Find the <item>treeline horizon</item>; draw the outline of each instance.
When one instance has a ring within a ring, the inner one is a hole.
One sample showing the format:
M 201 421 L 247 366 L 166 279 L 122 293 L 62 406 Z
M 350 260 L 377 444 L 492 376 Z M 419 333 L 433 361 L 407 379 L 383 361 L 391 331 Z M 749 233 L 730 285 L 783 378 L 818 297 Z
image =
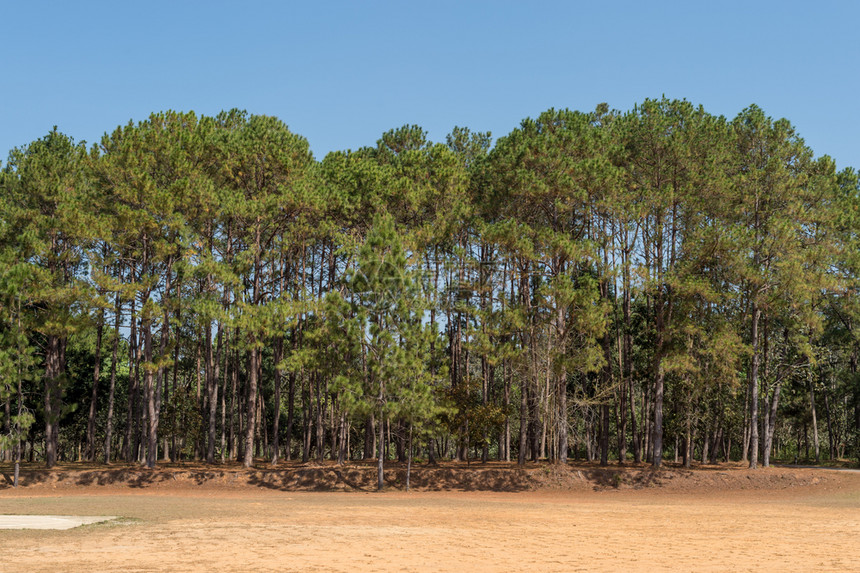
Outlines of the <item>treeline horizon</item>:
M 306 140 L 276 118 L 232 110 L 213 117 L 169 111 L 118 128 L 89 149 L 54 129 L 43 138 L 11 151 L 0 173 L 0 460 L 43 460 L 48 468 L 63 460 L 140 462 L 153 468 L 159 460 L 256 461 L 377 459 L 380 473 L 385 459 L 448 459 L 648 462 L 742 460 L 754 468 L 774 459 L 842 459 L 860 456 L 860 379 L 857 374 L 859 183 L 856 171 L 813 154 L 786 119 L 774 120 L 754 105 L 729 120 L 686 102 L 663 98 L 621 113 L 602 104 L 590 113 L 550 109 L 500 138 L 456 126 L 444 143 L 430 143 L 424 130 L 411 124 L 384 133 L 375 145 L 313 158 Z

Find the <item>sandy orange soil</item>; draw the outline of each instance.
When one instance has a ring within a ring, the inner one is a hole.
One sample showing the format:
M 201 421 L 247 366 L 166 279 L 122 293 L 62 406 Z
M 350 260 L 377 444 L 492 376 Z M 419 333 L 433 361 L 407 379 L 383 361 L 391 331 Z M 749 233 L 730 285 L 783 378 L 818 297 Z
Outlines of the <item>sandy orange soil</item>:
M 403 492 L 396 470 L 385 493 L 370 492 L 362 484 L 365 468 L 358 466 L 348 479 L 354 487 L 340 491 L 301 491 L 287 474 L 312 469 L 325 475 L 333 469 L 298 467 L 262 477 L 238 468 L 169 468 L 146 474 L 131 467 L 110 470 L 127 472 L 98 480 L 94 469 L 64 468 L 30 475 L 28 484 L 14 491 L 5 481 L 7 467 L 0 467 L 0 514 L 121 515 L 121 520 L 63 531 L 0 531 L 0 571 L 429 571 L 860 571 L 860 473 L 813 469 L 767 469 L 750 472 L 735 466 L 714 466 L 690 471 L 668 468 L 656 474 L 644 468 L 601 469 L 585 465 L 559 469 L 533 466 L 517 477 L 517 470 L 503 464 L 466 467 L 452 464 L 439 469 L 448 480 L 443 488 L 425 482 L 420 491 Z M 509 485 L 506 491 L 486 491 L 500 483 Z M 494 472 L 490 477 L 474 478 L 482 472 Z M 422 479 L 434 478 L 428 469 Z

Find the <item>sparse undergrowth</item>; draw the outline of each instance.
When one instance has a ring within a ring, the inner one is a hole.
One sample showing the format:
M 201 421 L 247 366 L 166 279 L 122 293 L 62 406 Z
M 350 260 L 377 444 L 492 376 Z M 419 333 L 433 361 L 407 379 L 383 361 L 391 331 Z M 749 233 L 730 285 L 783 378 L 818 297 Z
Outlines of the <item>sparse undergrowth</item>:
M 676 492 L 714 490 L 776 490 L 825 484 L 839 473 L 827 468 L 789 467 L 774 467 L 749 470 L 739 464 L 695 466 L 690 470 L 670 463 L 657 470 L 646 464 L 613 464 L 603 467 L 596 464 L 580 463 L 565 466 L 545 463 L 530 463 L 520 467 L 515 464 L 494 462 L 484 464 L 446 462 L 434 465 L 414 465 L 411 476 L 411 488 L 417 491 L 486 491 L 509 492 L 544 490 L 572 491 L 663 490 Z M 249 470 L 237 464 L 214 465 L 186 464 L 163 465 L 152 470 L 136 465 L 103 466 L 88 464 L 63 464 L 51 470 L 29 465 L 21 469 L 20 488 L 28 491 L 51 490 L 81 491 L 94 488 L 230 490 L 256 488 L 285 491 L 376 491 L 376 462 L 355 462 L 339 466 L 332 463 L 282 463 L 275 467 L 262 462 Z M 390 464 L 385 473 L 386 490 L 404 490 L 406 467 L 401 464 Z M 0 464 L 0 490 L 12 490 L 11 468 Z

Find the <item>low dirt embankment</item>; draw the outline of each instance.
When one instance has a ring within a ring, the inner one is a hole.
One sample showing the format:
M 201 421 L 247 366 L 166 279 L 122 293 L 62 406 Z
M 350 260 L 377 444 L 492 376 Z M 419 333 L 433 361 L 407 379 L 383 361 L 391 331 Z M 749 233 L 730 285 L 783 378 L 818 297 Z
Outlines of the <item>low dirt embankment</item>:
M 696 493 L 720 491 L 765 490 L 837 486 L 845 480 L 860 481 L 860 474 L 821 468 L 772 467 L 749 470 L 740 464 L 695 466 L 690 470 L 670 464 L 656 470 L 645 464 L 610 465 L 605 468 L 595 464 L 579 463 L 563 466 L 545 463 L 531 463 L 524 466 L 497 462 L 468 464 L 453 462 L 444 462 L 436 465 L 417 464 L 412 467 L 410 486 L 415 491 L 487 491 L 506 492 L 529 491 L 608 491 L 641 490 Z M 237 464 L 214 465 L 188 464 L 171 464 L 149 469 L 136 465 L 120 465 L 62 464 L 50 470 L 37 466 L 24 465 L 20 477 L 20 488 L 33 493 L 67 491 L 74 493 L 96 490 L 134 489 L 151 491 L 192 489 L 203 490 L 244 490 L 257 488 L 285 491 L 375 491 L 377 482 L 375 462 L 354 462 L 341 466 L 330 463 L 284 463 L 274 466 L 261 462 L 254 468 L 247 469 Z M 406 490 L 406 465 L 388 464 L 385 471 L 386 490 Z M 12 487 L 12 466 L 0 463 L 0 491 Z

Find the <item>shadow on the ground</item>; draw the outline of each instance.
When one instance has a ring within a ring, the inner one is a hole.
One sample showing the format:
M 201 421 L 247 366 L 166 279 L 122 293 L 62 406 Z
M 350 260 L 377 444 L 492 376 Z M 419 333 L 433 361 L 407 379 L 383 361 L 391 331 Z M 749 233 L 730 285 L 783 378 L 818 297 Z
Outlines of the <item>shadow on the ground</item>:
M 644 463 L 611 464 L 602 466 L 595 462 L 574 461 L 567 464 L 532 462 L 522 465 L 506 462 L 467 463 L 448 461 L 432 464 L 423 462 L 413 464 L 410 480 L 410 488 L 417 491 L 518 492 L 530 490 L 595 491 L 654 488 L 669 488 L 681 491 L 717 487 L 723 489 L 772 489 L 817 484 L 821 474 L 811 468 L 772 468 L 764 470 L 749 470 L 741 463 L 709 465 L 693 464 L 691 470 L 678 463 L 667 462 L 660 469 Z M 276 491 L 336 491 L 373 492 L 377 490 L 377 469 L 375 460 L 360 460 L 338 465 L 333 462 L 306 462 L 288 461 L 273 465 L 258 459 L 255 467 L 245 468 L 239 463 L 214 464 L 192 463 L 162 464 L 152 470 L 136 464 L 105 465 L 65 462 L 50 470 L 35 464 L 22 465 L 19 482 L 21 488 L 62 488 L 111 486 L 130 489 L 201 487 L 222 489 L 255 487 Z M 385 490 L 406 490 L 406 463 L 386 462 L 384 476 Z M 13 488 L 11 463 L 0 464 L 0 491 Z
M 377 491 L 377 469 L 366 466 L 333 466 L 329 467 L 309 467 L 290 469 L 274 469 L 254 471 L 247 477 L 249 485 L 284 491 Z M 413 468 L 410 477 L 410 488 L 423 491 L 488 491 L 511 492 L 533 489 L 533 483 L 523 471 L 494 469 L 439 468 L 431 467 Z M 406 468 L 399 465 L 384 469 L 383 480 L 387 488 L 401 490 L 406 488 Z

